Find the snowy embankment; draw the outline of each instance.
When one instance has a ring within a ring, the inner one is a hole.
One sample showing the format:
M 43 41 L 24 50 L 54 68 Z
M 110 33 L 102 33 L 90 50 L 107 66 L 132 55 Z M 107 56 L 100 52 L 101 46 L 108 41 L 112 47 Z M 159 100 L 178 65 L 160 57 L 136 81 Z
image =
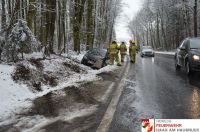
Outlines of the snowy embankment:
M 175 55 L 175 52 L 173 51 L 168 52 L 170 51 L 155 51 L 156 55 L 157 54 L 170 55 Z
M 54 55 L 47 59 L 36 60 L 26 60 L 19 62 L 12 65 L 0 64 L 0 120 L 0 124 L 6 120 L 20 113 L 29 109 L 32 105 L 32 101 L 37 98 L 42 96 L 52 91 L 60 90 L 65 88 L 69 86 L 77 86 L 81 84 L 81 83 L 93 81 L 100 79 L 96 74 L 103 72 L 108 72 L 116 69 L 116 66 L 109 66 L 105 67 L 100 70 L 94 70 L 81 64 L 76 62 L 80 61 L 83 56 L 83 54 L 79 55 L 73 55 L 67 58 L 63 56 L 62 57 Z M 38 53 L 34 53 L 34 54 L 26 56 L 26 59 L 35 58 L 33 59 L 38 59 L 42 57 L 42 54 Z M 27 73 L 26 75 L 17 70 L 21 70 Z
M 11 74 L 14 69 L 14 66 L 4 65 L 0 65 L 0 121 L 9 116 L 11 116 L 19 110 L 18 108 L 22 108 L 24 106 L 30 106 L 30 101 L 29 103 L 28 99 L 32 99 L 37 95 L 30 91 L 29 88 L 24 84 L 19 84 L 14 82 L 11 77 Z

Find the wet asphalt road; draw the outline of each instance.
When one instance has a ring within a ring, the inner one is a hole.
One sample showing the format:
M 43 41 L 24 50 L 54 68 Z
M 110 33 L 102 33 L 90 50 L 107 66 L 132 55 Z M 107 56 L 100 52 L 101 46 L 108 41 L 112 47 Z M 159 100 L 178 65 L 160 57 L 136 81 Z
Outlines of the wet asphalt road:
M 174 61 L 172 57 L 166 57 L 158 55 L 154 58 L 143 58 L 137 57 L 137 64 L 131 64 L 130 71 L 126 79 L 124 79 L 125 83 L 124 90 L 121 97 L 119 103 L 109 130 L 111 132 L 141 132 L 141 125 L 140 120 L 143 118 L 153 118 L 175 119 L 200 118 L 200 74 L 197 73 L 190 77 L 185 74 L 184 69 L 178 72 L 175 71 L 174 66 Z

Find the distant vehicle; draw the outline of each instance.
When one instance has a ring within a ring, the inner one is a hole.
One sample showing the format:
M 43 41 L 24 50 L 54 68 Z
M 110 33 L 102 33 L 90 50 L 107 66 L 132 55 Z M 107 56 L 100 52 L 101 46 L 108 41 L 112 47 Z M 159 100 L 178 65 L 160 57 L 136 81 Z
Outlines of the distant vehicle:
M 186 38 L 181 44 L 179 48 L 177 50 L 175 54 L 175 66 L 176 70 L 180 70 L 183 66 L 186 70 L 186 73 L 189 75 L 195 71 L 200 71 L 200 38 Z
M 143 57 L 145 56 L 154 57 L 154 52 L 152 47 L 150 46 L 143 46 L 142 45 L 141 50 L 140 56 Z
M 81 62 L 81 64 L 83 64 L 90 67 L 94 69 L 99 69 L 107 65 L 108 63 L 108 59 L 109 59 L 107 50 L 103 49 L 102 49 L 94 48 L 96 49 L 89 50 L 84 56 Z

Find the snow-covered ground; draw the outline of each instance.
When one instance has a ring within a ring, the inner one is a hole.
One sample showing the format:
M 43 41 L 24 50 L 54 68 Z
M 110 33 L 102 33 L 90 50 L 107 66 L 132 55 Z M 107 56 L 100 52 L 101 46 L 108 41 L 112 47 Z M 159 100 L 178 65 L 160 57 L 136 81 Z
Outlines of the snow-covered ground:
M 42 58 L 43 57 L 43 53 L 41 52 L 34 52 L 31 54 L 26 54 L 24 55 L 24 59 L 28 59 L 35 58 L 33 59 Z
M 89 68 L 78 63 L 75 64 L 77 64 L 82 68 L 80 69 L 84 69 L 84 72 L 77 73 L 73 71 L 69 70 L 67 70 L 66 69 L 62 64 L 63 62 L 70 61 L 72 61 L 68 59 L 63 57 L 54 56 L 50 56 L 54 59 L 43 60 L 42 63 L 44 67 L 43 71 L 48 73 L 50 72 L 54 74 L 58 74 L 58 85 L 54 87 L 48 88 L 51 87 L 43 84 L 42 85 L 41 87 L 42 91 L 35 91 L 32 89 L 26 84 L 22 82 L 18 81 L 18 83 L 14 81 L 13 80 L 11 74 L 14 74 L 13 73 L 15 69 L 15 65 L 10 65 L 0 64 L 0 125 L 5 122 L 5 120 L 9 119 L 19 113 L 23 111 L 25 111 L 32 106 L 32 102 L 35 98 L 40 97 L 52 91 L 58 90 L 74 85 L 79 85 L 81 81 L 82 82 L 94 81 L 100 79 L 97 75 L 98 74 L 104 72 L 108 72 L 113 70 L 116 69 L 116 66 L 108 66 L 103 68 L 99 70 L 93 70 Z M 35 66 L 28 63 L 28 61 L 23 61 L 24 65 L 30 69 L 35 69 L 36 67 Z M 33 56 L 37 58 L 39 58 L 43 55 L 40 53 L 35 53 L 33 54 L 25 57 L 28 58 L 33 58 Z M 83 58 L 83 54 L 77 56 L 75 55 L 71 56 L 71 58 L 73 58 L 79 61 Z M 70 74 L 69 75 L 68 77 L 64 75 Z M 63 73 L 66 71 L 66 73 L 67 74 Z
M 13 114 L 18 112 L 22 110 L 22 108 L 29 107 L 31 103 L 30 102 L 28 99 L 32 99 L 37 95 L 30 91 L 29 89 L 26 85 L 22 84 L 18 84 L 13 81 L 11 77 L 11 74 L 14 69 L 14 66 L 4 65 L 0 65 L 0 122 L 4 120 L 5 118 L 9 116 L 13 116 Z
M 175 55 L 175 52 L 173 51 L 168 52 L 170 51 L 155 51 L 155 53 L 162 54 L 171 55 Z

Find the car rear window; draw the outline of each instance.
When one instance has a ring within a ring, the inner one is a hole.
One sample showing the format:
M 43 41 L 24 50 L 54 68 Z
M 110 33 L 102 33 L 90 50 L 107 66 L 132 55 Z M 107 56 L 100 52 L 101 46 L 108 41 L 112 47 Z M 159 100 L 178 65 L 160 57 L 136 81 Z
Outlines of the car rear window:
M 150 46 L 143 46 L 142 49 L 152 49 L 152 47 Z
M 98 56 L 105 57 L 107 52 L 105 51 L 107 50 L 99 49 L 94 49 L 88 52 L 89 57 L 90 56 Z
M 190 48 L 193 49 L 200 49 L 200 39 L 191 39 L 190 42 Z

